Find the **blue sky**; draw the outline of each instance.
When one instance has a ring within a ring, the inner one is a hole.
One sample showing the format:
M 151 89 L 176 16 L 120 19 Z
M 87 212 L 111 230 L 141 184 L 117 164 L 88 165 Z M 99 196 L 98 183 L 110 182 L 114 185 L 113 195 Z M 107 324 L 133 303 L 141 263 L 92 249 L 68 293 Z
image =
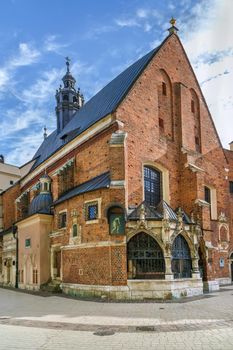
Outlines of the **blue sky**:
M 161 42 L 167 34 L 166 30 L 169 26 L 169 20 L 173 15 L 177 20 L 177 25 L 180 30 L 179 35 L 190 59 L 210 109 L 222 142 L 226 148 L 233 139 L 232 123 L 233 109 L 233 27 L 231 15 L 233 8 L 232 0 L 181 0 L 177 1 L 167 0 L 117 0 L 82 1 L 78 0 L 2 0 L 0 18 L 0 153 L 5 154 L 6 162 L 18 165 L 30 160 L 43 139 L 43 126 L 47 126 L 49 133 L 55 128 L 55 91 L 59 86 L 65 70 L 64 57 L 68 55 L 72 60 L 72 72 L 87 100 L 109 81 L 129 65 Z

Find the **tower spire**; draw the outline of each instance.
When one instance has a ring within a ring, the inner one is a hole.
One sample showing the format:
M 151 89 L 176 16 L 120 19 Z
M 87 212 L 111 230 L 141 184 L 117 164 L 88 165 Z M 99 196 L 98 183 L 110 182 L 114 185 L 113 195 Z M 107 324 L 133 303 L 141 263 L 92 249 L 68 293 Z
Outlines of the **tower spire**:
M 64 59 L 66 59 L 67 73 L 70 73 L 70 64 L 71 60 L 68 56 Z
M 65 57 L 66 72 L 62 79 L 63 83 L 56 92 L 56 99 L 57 103 L 56 107 L 57 123 L 57 132 L 59 133 L 72 118 L 77 110 L 81 108 L 84 104 L 84 100 L 83 96 L 80 92 L 79 87 L 76 91 L 75 83 L 76 85 L 76 80 L 72 75 L 70 71 L 70 64 L 71 60 L 69 57 Z
M 168 30 L 170 35 L 173 34 L 178 34 L 176 33 L 180 30 L 175 26 L 176 22 L 176 20 L 173 16 L 169 22 L 171 25 L 171 26 Z

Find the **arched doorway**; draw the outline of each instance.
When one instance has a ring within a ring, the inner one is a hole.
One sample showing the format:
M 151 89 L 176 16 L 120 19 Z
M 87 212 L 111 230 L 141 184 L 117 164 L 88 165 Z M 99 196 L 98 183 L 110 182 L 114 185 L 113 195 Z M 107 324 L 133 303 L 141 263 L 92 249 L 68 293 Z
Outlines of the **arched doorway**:
M 141 232 L 132 237 L 128 243 L 127 247 L 128 269 L 128 278 L 141 279 L 163 279 L 165 276 L 165 263 L 163 254 L 162 250 L 156 240 L 149 235 L 143 232 Z
M 231 271 L 231 280 L 233 283 L 233 253 L 231 253 L 230 257 Z
M 192 267 L 192 263 L 189 246 L 188 245 L 185 239 L 182 235 L 178 235 L 175 239 L 172 246 L 172 270 L 175 279 L 182 278 L 190 278 L 191 276 Z

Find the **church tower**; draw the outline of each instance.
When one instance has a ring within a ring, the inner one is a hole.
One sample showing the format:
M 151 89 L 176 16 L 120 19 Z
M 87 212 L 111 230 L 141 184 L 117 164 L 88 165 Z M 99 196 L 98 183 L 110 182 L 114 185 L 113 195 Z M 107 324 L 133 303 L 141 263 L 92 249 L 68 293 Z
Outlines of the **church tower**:
M 80 89 L 76 90 L 75 85 L 76 81 L 70 72 L 70 60 L 67 56 L 66 61 L 67 70 L 66 73 L 62 79 L 63 83 L 63 88 L 60 84 L 60 88 L 56 92 L 56 99 L 57 103 L 56 107 L 57 125 L 57 133 L 61 132 L 66 125 L 72 118 L 77 110 L 83 106 L 84 102 L 84 96 L 80 93 Z

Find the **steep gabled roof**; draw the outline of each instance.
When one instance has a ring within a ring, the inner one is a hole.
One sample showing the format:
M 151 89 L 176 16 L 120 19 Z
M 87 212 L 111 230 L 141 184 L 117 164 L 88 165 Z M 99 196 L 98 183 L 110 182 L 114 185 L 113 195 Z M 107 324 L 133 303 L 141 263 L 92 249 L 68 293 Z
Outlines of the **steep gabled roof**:
M 75 114 L 71 120 L 59 134 L 58 134 L 56 130 L 47 137 L 43 142 L 33 158 L 36 160 L 31 170 L 35 169 L 40 164 L 54 153 L 60 148 L 94 124 L 115 110 L 126 95 L 139 76 L 160 48 L 160 46 L 151 51 L 131 65 L 108 84 L 94 96 L 79 110 Z

